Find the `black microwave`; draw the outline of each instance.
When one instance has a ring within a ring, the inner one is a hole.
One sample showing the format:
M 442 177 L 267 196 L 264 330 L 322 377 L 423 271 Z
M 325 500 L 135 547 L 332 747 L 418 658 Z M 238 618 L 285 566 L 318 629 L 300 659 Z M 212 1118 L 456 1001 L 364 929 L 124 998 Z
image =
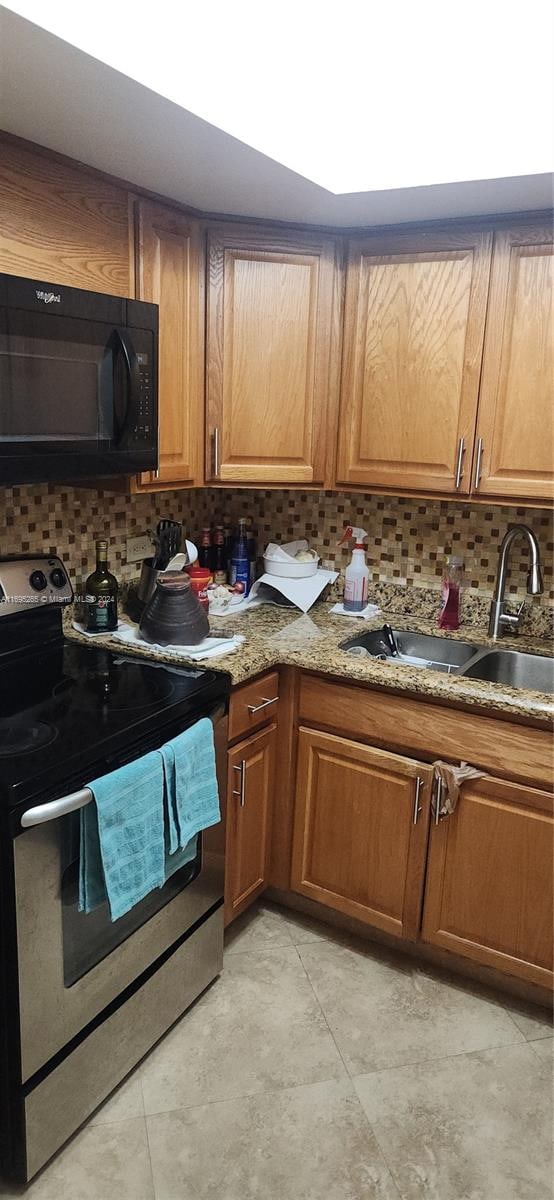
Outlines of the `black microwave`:
M 0 485 L 99 478 L 157 469 L 158 461 L 158 407 L 157 403 L 158 349 L 158 307 L 153 304 L 101 294 L 42 281 L 0 274 Z

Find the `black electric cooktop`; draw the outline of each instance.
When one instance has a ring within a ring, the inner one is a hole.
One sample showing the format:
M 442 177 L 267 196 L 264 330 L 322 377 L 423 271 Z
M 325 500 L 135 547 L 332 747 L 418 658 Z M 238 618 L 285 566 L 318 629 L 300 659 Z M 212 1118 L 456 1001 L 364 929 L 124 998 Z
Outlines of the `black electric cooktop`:
M 147 752 L 157 732 L 177 721 L 185 725 L 229 695 L 229 678 L 213 671 L 161 665 L 101 648 L 60 639 L 44 647 L 0 657 L 0 804 L 10 806 L 68 783 L 79 776 L 78 788 L 86 782 L 86 773 L 127 748 Z M 175 728 L 167 736 L 174 736 Z

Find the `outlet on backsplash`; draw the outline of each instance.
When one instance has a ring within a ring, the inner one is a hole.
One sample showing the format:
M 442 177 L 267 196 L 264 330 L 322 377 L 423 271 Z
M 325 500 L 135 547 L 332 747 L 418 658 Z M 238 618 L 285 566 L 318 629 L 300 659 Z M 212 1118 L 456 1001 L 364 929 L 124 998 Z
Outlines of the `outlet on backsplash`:
M 152 540 L 149 534 L 145 534 L 134 537 L 127 537 L 126 542 L 126 559 L 127 563 L 136 563 L 151 556 L 154 548 Z

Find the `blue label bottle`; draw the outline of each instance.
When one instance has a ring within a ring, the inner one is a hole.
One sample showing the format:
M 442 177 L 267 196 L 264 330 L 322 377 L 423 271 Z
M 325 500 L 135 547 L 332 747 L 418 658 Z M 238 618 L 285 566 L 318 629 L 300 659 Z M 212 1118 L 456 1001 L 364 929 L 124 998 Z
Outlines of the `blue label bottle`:
M 239 529 L 238 534 L 234 542 L 230 570 L 230 582 L 233 586 L 237 584 L 242 584 L 244 595 L 247 596 L 250 589 L 250 566 L 247 533 L 246 527 L 247 523 L 245 518 L 239 519 Z

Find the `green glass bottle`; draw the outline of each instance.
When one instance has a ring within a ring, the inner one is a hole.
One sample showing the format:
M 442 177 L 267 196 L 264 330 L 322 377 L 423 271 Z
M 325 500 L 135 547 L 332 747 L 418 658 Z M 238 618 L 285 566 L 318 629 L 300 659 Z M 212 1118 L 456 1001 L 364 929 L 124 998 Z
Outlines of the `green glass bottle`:
M 118 586 L 116 578 L 108 571 L 107 554 L 108 540 L 97 540 L 96 545 L 96 569 L 88 578 L 85 585 L 86 619 L 87 632 L 108 632 L 117 629 L 118 618 L 117 611 Z

